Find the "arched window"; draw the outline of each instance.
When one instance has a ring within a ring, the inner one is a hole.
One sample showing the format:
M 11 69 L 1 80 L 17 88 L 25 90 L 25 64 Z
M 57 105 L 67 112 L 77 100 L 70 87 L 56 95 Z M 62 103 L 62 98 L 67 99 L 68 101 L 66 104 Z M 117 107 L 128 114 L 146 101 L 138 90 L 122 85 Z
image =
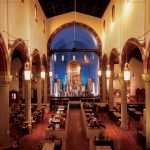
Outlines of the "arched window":
M 35 3 L 34 8 L 34 13 L 35 17 L 34 15 L 35 18 L 36 23 L 37 21 L 37 5 Z
M 116 21 L 115 20 L 115 5 L 113 5 L 112 8 L 112 22 Z

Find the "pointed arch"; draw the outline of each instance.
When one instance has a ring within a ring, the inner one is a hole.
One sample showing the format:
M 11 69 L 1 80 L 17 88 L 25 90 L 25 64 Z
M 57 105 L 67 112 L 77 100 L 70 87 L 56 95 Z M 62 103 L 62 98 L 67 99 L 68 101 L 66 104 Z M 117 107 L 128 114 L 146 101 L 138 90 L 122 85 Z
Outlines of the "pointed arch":
M 119 64 L 119 53 L 117 49 L 115 48 L 114 47 L 111 51 L 109 58 L 110 69 L 113 71 L 114 69 L 114 64 L 117 63 Z
M 132 53 L 135 48 L 138 48 L 140 52 L 141 56 L 141 60 L 144 61 L 143 58 L 144 53 L 143 49 L 144 51 L 142 44 L 138 41 L 139 40 L 135 38 L 132 38 L 128 39 L 123 48 L 121 58 L 122 62 L 121 63 L 121 67 L 123 71 L 124 64 L 127 62 L 129 63 L 131 58 L 132 58 Z
M 8 54 L 7 49 L 5 44 L 4 39 L 1 33 L 0 34 L 0 65 L 1 63 L 0 70 L 0 75 L 6 75 L 8 70 Z
M 48 69 L 47 57 L 45 53 L 44 55 L 43 53 L 41 61 L 42 65 L 44 65 L 46 70 Z
M 10 56 L 9 54 L 10 60 L 9 59 L 11 65 L 12 56 L 14 52 L 15 49 L 17 49 L 17 50 L 21 55 L 23 64 L 24 66 L 25 62 L 29 61 L 30 63 L 29 53 L 26 45 L 24 41 L 25 40 L 23 40 L 19 38 L 15 40 L 11 46 L 10 44 Z M 11 66 L 10 67 L 11 69 Z
M 107 66 L 108 62 L 108 58 L 106 53 L 104 53 L 102 60 L 102 70 L 105 71 L 106 71 Z
M 36 66 L 36 70 L 37 74 L 40 74 L 41 68 L 41 59 L 39 51 L 36 49 L 34 49 L 31 55 L 32 57 L 32 64 L 35 64 Z

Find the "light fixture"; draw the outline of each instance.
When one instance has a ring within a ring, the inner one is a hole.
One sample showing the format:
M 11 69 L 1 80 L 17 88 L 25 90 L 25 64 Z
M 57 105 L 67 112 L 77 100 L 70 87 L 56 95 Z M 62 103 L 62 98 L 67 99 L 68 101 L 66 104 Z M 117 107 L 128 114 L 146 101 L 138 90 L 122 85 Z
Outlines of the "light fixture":
M 128 55 L 127 51 L 128 53 L 127 47 L 126 50 L 126 62 L 124 66 L 124 79 L 125 81 L 129 81 L 130 79 L 130 69 L 127 59 Z
M 62 55 L 62 63 L 64 60 L 64 55 Z
M 110 65 L 107 65 L 106 76 L 108 78 L 110 78 L 111 74 Z
M 97 73 L 98 73 L 99 78 L 101 75 L 101 69 L 99 68 Z
M 55 63 L 57 61 L 57 57 L 55 53 L 53 56 L 54 60 Z
M 30 69 L 29 62 L 27 62 L 26 61 L 25 66 L 24 70 L 25 68 L 24 72 L 24 76 L 25 80 L 29 81 L 31 78 L 31 73 Z
M 45 79 L 45 69 L 44 65 L 42 65 L 41 70 L 41 79 Z
M 86 53 L 83 57 L 84 63 L 88 63 L 89 61 L 87 56 Z
M 130 79 L 130 71 L 129 64 L 127 63 L 125 63 L 124 70 L 124 79 L 125 81 L 129 81 Z
M 49 73 L 49 77 L 52 77 L 52 70 L 50 69 Z
M 76 60 L 76 56 L 74 54 L 73 56 L 73 60 Z

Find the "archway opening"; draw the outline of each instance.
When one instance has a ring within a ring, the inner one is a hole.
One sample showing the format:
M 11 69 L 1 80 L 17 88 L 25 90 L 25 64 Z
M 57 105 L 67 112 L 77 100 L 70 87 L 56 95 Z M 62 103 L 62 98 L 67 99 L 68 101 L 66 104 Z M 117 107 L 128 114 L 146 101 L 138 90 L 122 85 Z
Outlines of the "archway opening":
M 71 61 L 73 60 L 77 60 L 80 64 L 82 69 L 81 84 L 85 87 L 87 87 L 88 80 L 92 79 L 91 80 L 94 85 L 94 93 L 95 97 L 98 93 L 98 78 L 97 71 L 99 67 L 99 59 L 101 55 L 101 43 L 95 31 L 85 25 L 77 23 L 76 22 L 76 27 L 75 40 L 73 37 L 75 36 L 73 35 L 74 27 L 72 23 L 71 24 L 61 27 L 57 30 L 57 28 L 55 34 L 50 37 L 48 45 L 48 49 L 50 49 L 50 50 L 49 54 L 53 54 L 50 57 L 50 66 L 53 71 L 53 80 L 52 78 L 53 86 L 51 87 L 54 87 L 54 83 L 57 82 L 58 77 L 61 81 L 63 89 L 62 88 L 63 94 L 61 95 L 65 95 L 66 79 L 67 64 Z M 54 93 L 54 88 L 53 90 L 53 95 Z M 89 94 L 92 95 L 92 93 Z
M 6 71 L 8 70 L 7 65 L 8 62 L 7 61 L 8 58 L 6 46 L 3 39 L 2 35 L 0 33 L 0 65 L 1 63 L 0 71 L 0 75 L 6 75 Z
M 16 39 L 12 45 L 10 53 L 10 65 L 9 63 L 11 75 L 13 76 L 12 80 L 10 84 L 10 101 L 18 103 L 18 102 L 23 103 L 25 102 L 24 97 L 25 99 L 24 90 L 24 73 L 23 75 L 24 68 L 24 64 L 28 61 L 29 61 L 28 55 L 27 51 L 26 46 L 23 40 L 19 39 Z M 13 92 L 14 90 L 16 94 L 17 93 L 15 97 L 13 97 Z M 11 102 L 10 103 L 11 105 Z
M 144 70 L 143 59 L 142 60 L 143 49 L 140 44 L 138 40 L 133 38 L 132 38 L 128 40 L 125 45 L 122 54 L 122 70 L 125 63 L 126 62 L 128 62 L 130 67 L 131 77 L 130 81 L 127 82 L 127 93 L 128 99 L 126 100 L 133 102 L 144 102 L 145 100 L 145 95 L 144 82 L 142 78 L 142 75 Z M 137 66 L 139 67 L 134 67 Z
M 40 56 L 38 50 L 34 50 L 32 54 L 32 73 L 31 88 L 31 102 L 33 103 L 37 103 L 37 81 L 39 77 L 40 79 L 41 65 L 41 61 Z M 42 91 L 44 90 L 42 89 L 41 89 Z

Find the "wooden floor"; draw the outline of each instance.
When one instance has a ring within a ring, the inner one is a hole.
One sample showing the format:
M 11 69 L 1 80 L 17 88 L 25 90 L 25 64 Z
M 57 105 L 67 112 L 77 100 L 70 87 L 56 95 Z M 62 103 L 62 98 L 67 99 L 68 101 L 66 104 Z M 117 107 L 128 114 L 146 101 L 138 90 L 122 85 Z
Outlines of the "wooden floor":
M 106 125 L 106 133 L 108 136 L 108 137 L 112 138 L 114 142 L 114 146 L 115 150 L 142 150 L 141 145 L 140 147 L 137 141 L 136 131 L 138 126 L 139 128 L 140 124 L 139 122 L 134 120 L 135 119 L 131 119 L 130 129 L 126 130 L 124 130 L 119 127 L 113 122 L 109 118 L 107 113 L 103 112 L 104 113 L 100 113 L 99 116 L 104 124 Z
M 131 128 L 128 130 L 123 130 L 121 129 L 112 122 L 109 118 L 107 113 L 103 112 L 104 113 L 100 113 L 99 116 L 104 124 L 106 125 L 106 131 L 109 137 L 113 139 L 114 141 L 115 150 L 142 150 L 142 148 L 138 145 L 136 137 L 136 129 L 139 125 L 139 122 L 136 121 L 132 119 L 131 122 Z M 85 139 L 85 135 L 79 110 L 70 110 L 70 115 L 69 122 L 67 146 L 67 150 L 88 150 L 88 142 L 86 138 Z M 45 128 L 46 128 L 48 124 L 48 120 L 50 116 L 50 114 L 45 114 L 44 120 L 45 121 L 39 124 L 38 124 L 36 128 L 31 131 L 33 132 L 29 135 L 26 135 L 20 138 L 19 143 L 20 141 L 19 150 L 37 150 L 38 148 L 38 144 L 45 139 Z M 62 149 L 63 150 L 64 150 L 63 146 Z

